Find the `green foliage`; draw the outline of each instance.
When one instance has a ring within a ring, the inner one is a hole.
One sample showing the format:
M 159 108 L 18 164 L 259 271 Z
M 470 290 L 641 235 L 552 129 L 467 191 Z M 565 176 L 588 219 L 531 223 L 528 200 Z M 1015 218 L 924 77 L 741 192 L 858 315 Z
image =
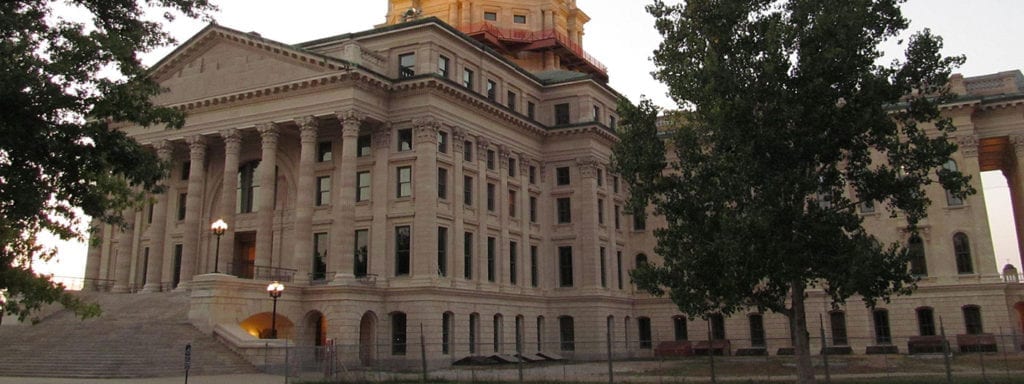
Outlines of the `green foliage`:
M 907 27 L 896 0 L 692 0 L 671 7 L 658 0 L 648 7 L 664 40 L 652 58 L 658 67 L 655 77 L 668 85 L 671 97 L 686 111 L 670 119 L 662 132 L 669 149 L 651 143 L 656 134 L 649 102 L 620 106 L 624 121 L 620 144 L 615 149 L 615 167 L 629 183 L 634 206 L 651 204 L 668 225 L 655 231 L 658 253 L 665 261 L 634 270 L 633 277 L 640 288 L 656 294 L 668 294 L 684 313 L 700 317 L 716 311 L 727 315 L 750 308 L 779 312 L 791 317 L 798 330 L 806 331 L 802 302 L 806 287 L 821 287 L 837 305 L 854 295 L 861 295 L 869 305 L 912 290 L 916 281 L 907 268 L 908 254 L 901 243 L 883 244 L 864 229 L 856 207 L 863 202 L 882 202 L 893 215 L 905 218 L 908 231 L 914 234 L 930 203 L 923 189 L 937 182 L 961 198 L 973 193 L 968 177 L 940 168 L 957 149 L 948 139 L 955 127 L 940 115 L 938 106 L 951 99 L 946 83 L 952 69 L 964 59 L 941 57 L 941 39 L 926 30 L 912 36 L 903 61 L 886 66 L 877 65 L 879 44 Z
M 0 250 L 0 290 L 6 290 L 5 312 L 24 319 L 44 303 L 58 302 L 76 310 L 82 317 L 98 314 L 98 308 L 82 304 L 44 276 L 37 275 L 28 268 L 30 259 L 50 259 L 55 251 L 35 244 L 36 234 L 48 230 L 63 239 L 82 239 L 84 235 L 79 229 L 84 214 L 105 222 L 122 223 L 117 213 L 140 202 L 145 193 L 159 190 L 157 183 L 165 174 L 165 166 L 152 154 L 115 127 L 119 124 L 180 127 L 185 119 L 182 113 L 153 105 L 150 98 L 160 92 L 159 86 L 150 80 L 137 55 L 174 42 L 157 21 L 145 20 L 146 10 L 164 9 L 164 20 L 173 20 L 175 13 L 198 18 L 216 9 L 206 0 L 150 0 L 140 3 L 135 0 L 74 0 L 58 3 L 46 0 L 15 0 L 0 2 L 0 142 Z M 63 19 L 54 12 L 54 7 L 75 8 L 90 15 L 90 22 Z

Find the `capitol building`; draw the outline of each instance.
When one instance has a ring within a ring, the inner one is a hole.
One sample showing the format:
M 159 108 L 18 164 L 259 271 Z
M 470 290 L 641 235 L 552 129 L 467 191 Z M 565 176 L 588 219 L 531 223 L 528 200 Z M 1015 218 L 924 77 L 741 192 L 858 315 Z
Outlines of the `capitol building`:
M 190 292 L 189 322 L 241 350 L 269 337 L 272 322 L 279 338 L 298 345 L 352 345 L 351 364 L 419 363 L 421 337 L 432 367 L 444 366 L 468 356 L 545 352 L 570 359 L 603 359 L 612 341 L 616 357 L 653 357 L 661 344 L 686 342 L 732 354 L 779 354 L 791 349 L 788 323 L 781 314 L 751 312 L 728 317 L 686 318 L 670 300 L 637 291 L 628 273 L 640 263 L 658 263 L 653 232 L 660 218 L 625 210 L 628 187 L 608 167 L 617 139 L 616 91 L 608 86 L 608 69 L 584 50 L 582 39 L 589 16 L 571 0 L 390 0 L 385 22 L 375 28 L 289 45 L 212 23 L 152 67 L 152 77 L 167 90 L 154 101 L 186 113 L 186 124 L 175 131 L 124 125 L 122 129 L 172 165 L 164 193 L 152 196 L 152 204 L 124 213 L 128 228 L 95 224 L 103 240 L 89 248 L 86 270 L 87 288 L 129 294 L 171 291 Z M 954 348 L 1013 349 L 1022 343 L 987 337 L 997 332 L 1024 334 L 1024 285 L 995 261 L 982 187 L 979 193 L 962 200 L 945 194 L 938 184 L 928 188 L 933 205 L 919 235 L 909 238 L 903 222 L 879 207 L 861 207 L 865 227 L 885 242 L 903 241 L 922 255 L 909 266 L 923 277 L 915 293 L 869 309 L 855 299 L 834 311 L 820 292 L 809 293 L 808 319 L 823 318 L 830 348 L 837 353 L 906 353 L 938 334 L 940 317 Z M 1009 182 L 1019 230 L 1024 224 L 1024 75 L 1015 71 L 976 77 L 954 76 L 950 83 L 962 97 L 942 109 L 958 127 L 953 165 L 979 183 L 981 171 L 1002 170 Z M 273 311 L 265 287 L 276 280 L 287 287 Z M 227 226 L 220 234 L 209 229 L 219 219 Z

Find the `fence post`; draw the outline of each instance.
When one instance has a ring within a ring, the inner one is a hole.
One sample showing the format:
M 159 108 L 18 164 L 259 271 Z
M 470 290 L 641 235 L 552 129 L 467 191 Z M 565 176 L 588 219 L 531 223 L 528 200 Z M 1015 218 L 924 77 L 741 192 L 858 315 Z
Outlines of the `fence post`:
M 612 347 L 612 341 L 611 328 L 609 323 L 609 326 L 606 326 L 607 353 L 608 365 L 608 384 L 614 384 L 613 364 Z
M 945 333 L 943 319 L 940 315 L 940 333 L 942 337 L 943 352 L 944 362 L 946 373 L 947 383 L 952 384 L 952 379 L 950 357 L 950 352 L 949 343 Z
M 714 361 L 714 347 L 712 331 L 711 326 L 710 317 L 706 320 L 707 330 L 708 344 L 708 348 L 707 352 L 709 356 L 710 365 L 711 383 L 717 383 L 716 376 Z
M 820 327 L 819 325 L 821 340 L 821 352 L 823 361 L 823 365 L 825 373 L 825 383 L 831 383 L 830 374 L 830 370 L 828 358 L 828 353 L 826 336 L 823 325 L 823 317 L 819 312 L 819 319 Z
M 285 349 L 284 376 L 285 374 L 284 380 L 284 384 L 288 384 L 289 380 L 290 371 L 289 370 L 290 367 L 289 362 L 289 351 L 290 353 L 288 339 L 285 339 Z

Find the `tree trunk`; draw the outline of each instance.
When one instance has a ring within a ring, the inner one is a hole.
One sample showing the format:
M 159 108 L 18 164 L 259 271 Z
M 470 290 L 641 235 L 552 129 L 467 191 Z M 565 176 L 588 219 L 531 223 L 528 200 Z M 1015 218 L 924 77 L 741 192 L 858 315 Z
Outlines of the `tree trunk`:
M 793 337 L 796 362 L 798 383 L 805 384 L 812 384 L 816 383 L 813 366 L 811 361 L 809 339 L 804 299 L 805 285 L 803 281 L 794 281 L 792 284 L 792 308 L 790 321 Z

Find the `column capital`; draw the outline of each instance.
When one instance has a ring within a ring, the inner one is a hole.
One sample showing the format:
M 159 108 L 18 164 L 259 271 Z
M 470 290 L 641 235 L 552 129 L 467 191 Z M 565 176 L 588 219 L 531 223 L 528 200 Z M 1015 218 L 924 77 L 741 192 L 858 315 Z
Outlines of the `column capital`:
M 489 139 L 487 137 L 480 135 L 481 136 L 477 136 L 476 143 L 476 144 L 478 148 L 478 152 L 482 154 L 487 150 L 491 143 Z
M 576 163 L 580 170 L 581 176 L 585 178 L 597 178 L 597 171 L 600 166 L 599 162 L 595 158 L 591 156 L 584 156 L 576 159 Z
M 455 142 L 461 142 L 465 141 L 467 137 L 467 133 L 465 129 L 457 127 L 453 127 L 451 130 L 452 134 L 452 137 Z
M 318 136 L 318 129 L 319 127 L 317 118 L 313 116 L 301 116 L 293 119 L 294 123 L 299 126 L 301 141 L 304 142 L 313 142 L 317 140 Z
M 978 157 L 978 140 L 976 135 L 962 135 L 956 137 L 956 141 L 958 145 L 959 149 L 962 155 L 966 157 Z
M 529 155 L 523 152 L 518 153 L 520 159 L 519 162 L 520 174 L 527 174 L 530 165 L 533 160 Z
M 507 146 L 501 143 L 498 147 L 498 152 L 499 162 L 502 170 L 508 167 L 509 160 L 511 156 L 511 152 Z
M 355 124 L 359 124 L 366 119 L 363 113 L 357 110 L 353 109 L 348 110 L 335 112 L 336 117 L 340 121 L 342 125 Z
M 1014 147 L 1017 156 L 1024 156 L 1024 135 L 1010 135 L 1010 140 Z
M 278 140 L 279 136 L 279 130 L 278 125 L 272 122 L 262 123 L 256 125 L 257 130 L 261 137 L 263 145 L 272 144 L 276 144 Z
M 156 150 L 159 159 L 163 161 L 168 161 L 172 156 L 174 148 L 173 143 L 169 140 L 160 140 L 154 143 L 154 147 Z
M 416 138 L 416 143 L 432 143 L 436 144 L 438 139 L 437 135 L 441 125 L 439 121 L 430 117 L 418 118 L 412 121 Z
M 219 133 L 227 146 L 232 144 L 237 145 L 241 143 L 241 134 L 239 130 L 235 128 L 230 128 L 219 131 Z

